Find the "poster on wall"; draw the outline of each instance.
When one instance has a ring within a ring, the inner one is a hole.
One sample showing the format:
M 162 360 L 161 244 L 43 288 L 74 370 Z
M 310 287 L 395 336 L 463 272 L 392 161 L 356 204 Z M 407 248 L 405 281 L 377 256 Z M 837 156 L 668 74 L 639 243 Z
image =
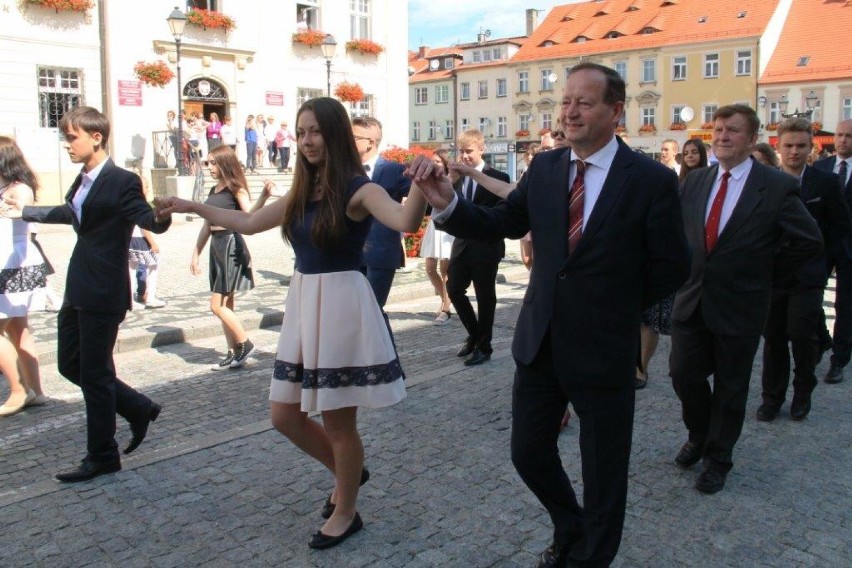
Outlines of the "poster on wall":
M 265 93 L 266 105 L 269 106 L 284 106 L 284 96 L 283 92 L 272 92 L 268 91 Z
M 122 80 L 118 80 L 118 87 L 117 91 L 118 97 L 118 104 L 121 106 L 142 106 L 142 85 L 140 81 Z

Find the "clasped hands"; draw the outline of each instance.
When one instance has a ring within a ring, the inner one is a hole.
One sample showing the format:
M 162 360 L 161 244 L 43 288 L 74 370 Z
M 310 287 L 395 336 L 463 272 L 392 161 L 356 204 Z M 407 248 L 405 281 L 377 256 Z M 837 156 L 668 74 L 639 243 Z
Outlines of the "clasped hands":
M 439 211 L 445 209 L 452 201 L 455 193 L 451 181 L 441 168 L 436 165 L 430 158 L 423 156 L 417 156 L 408 166 L 404 173 L 420 190 L 433 208 Z
M 193 201 L 182 199 L 175 197 L 155 197 L 153 201 L 156 216 L 159 221 L 170 216 L 174 213 L 187 213 L 192 212 Z

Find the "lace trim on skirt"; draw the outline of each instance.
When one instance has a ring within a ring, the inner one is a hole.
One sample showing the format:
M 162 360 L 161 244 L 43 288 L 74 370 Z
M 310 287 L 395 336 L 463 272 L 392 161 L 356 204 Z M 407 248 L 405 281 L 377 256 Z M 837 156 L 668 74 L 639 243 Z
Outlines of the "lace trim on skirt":
M 398 359 L 388 362 L 389 363 L 360 367 L 349 367 L 329 369 L 305 369 L 303 364 L 292 363 L 276 360 L 273 375 L 273 380 L 280 380 L 301 385 L 303 389 L 331 389 L 355 386 L 375 386 L 393 383 L 401 378 L 405 377 Z

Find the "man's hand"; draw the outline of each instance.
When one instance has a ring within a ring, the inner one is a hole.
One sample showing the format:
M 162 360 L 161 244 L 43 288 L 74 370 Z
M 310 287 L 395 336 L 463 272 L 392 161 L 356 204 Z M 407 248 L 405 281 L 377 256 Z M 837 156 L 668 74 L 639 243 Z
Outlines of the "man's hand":
M 163 219 L 170 216 L 174 213 L 187 213 L 191 212 L 194 204 L 193 202 L 175 197 L 155 197 L 154 203 L 157 219 Z
M 0 215 L 7 218 L 13 219 L 17 219 L 21 218 L 23 208 L 25 204 L 22 200 L 17 200 L 9 196 L 4 196 L 3 199 L 2 204 L 0 204 Z
M 451 203 L 454 196 L 453 185 L 441 169 L 437 168 L 430 158 L 423 156 L 418 156 L 406 169 L 405 173 L 423 194 L 432 207 L 438 211 L 442 211 Z

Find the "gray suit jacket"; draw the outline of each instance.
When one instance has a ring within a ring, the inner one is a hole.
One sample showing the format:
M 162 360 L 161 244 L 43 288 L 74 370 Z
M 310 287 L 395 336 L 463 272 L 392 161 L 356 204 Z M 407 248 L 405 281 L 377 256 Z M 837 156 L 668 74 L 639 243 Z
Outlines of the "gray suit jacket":
M 692 264 L 689 278 L 676 295 L 672 313 L 672 321 L 687 321 L 700 304 L 704 323 L 711 332 L 723 335 L 754 336 L 761 334 L 769 311 L 773 273 L 777 254 L 783 244 L 785 250 L 783 270 L 795 270 L 809 259 L 819 256 L 823 251 L 822 237 L 818 226 L 800 198 L 796 178 L 754 161 L 740 198 L 713 251 L 707 255 L 704 242 L 705 214 L 710 193 L 718 173 L 718 165 L 691 172 L 685 180 L 681 196 L 685 229 L 692 255 Z

